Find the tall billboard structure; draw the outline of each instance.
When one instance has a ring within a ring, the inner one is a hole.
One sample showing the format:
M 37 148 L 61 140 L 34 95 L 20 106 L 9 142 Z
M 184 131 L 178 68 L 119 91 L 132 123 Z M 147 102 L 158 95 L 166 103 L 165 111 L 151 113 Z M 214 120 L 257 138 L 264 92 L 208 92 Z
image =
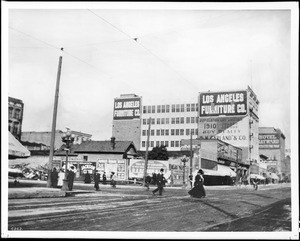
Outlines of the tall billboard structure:
M 116 137 L 116 140 L 123 141 L 132 140 L 138 151 L 140 149 L 141 127 L 141 120 L 140 118 L 141 114 L 142 98 L 134 94 L 124 94 L 119 97 L 114 99 L 113 120 L 112 136 Z
M 259 161 L 259 154 L 258 150 L 259 146 L 258 139 L 259 127 L 258 108 L 259 102 L 255 94 L 252 89 L 249 87 L 245 90 L 214 92 L 203 92 L 199 93 L 199 123 L 198 127 L 199 139 L 218 139 L 226 142 L 232 145 L 242 148 L 243 152 L 243 161 L 245 164 L 256 163 Z

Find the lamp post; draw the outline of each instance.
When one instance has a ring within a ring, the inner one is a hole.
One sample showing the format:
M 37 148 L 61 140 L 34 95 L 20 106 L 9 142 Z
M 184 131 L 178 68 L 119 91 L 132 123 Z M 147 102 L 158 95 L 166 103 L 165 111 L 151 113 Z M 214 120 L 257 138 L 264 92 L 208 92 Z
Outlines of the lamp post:
M 66 134 L 65 132 L 62 136 L 62 141 L 66 144 L 66 148 L 65 149 L 66 153 L 65 170 L 65 177 L 63 181 L 62 191 L 67 191 L 68 189 L 67 173 L 68 159 L 68 152 L 69 154 L 71 144 L 74 142 L 74 135 L 68 130 Z
M 183 163 L 183 186 L 184 188 L 186 184 L 185 181 L 185 172 L 186 162 L 188 162 L 188 158 L 184 155 L 181 159 L 181 160 Z

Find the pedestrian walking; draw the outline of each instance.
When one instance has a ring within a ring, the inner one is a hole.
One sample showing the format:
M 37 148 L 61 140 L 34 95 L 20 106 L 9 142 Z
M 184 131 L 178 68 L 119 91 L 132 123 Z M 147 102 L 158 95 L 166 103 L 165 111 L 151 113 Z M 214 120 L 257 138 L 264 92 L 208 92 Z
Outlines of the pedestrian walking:
M 145 179 L 145 188 L 146 186 L 148 191 L 150 188 L 149 187 L 151 180 L 151 178 L 148 174 Z
M 193 175 L 191 175 L 193 174 L 189 175 L 189 180 L 191 188 L 192 190 L 193 186 Z
M 116 188 L 115 174 L 115 172 L 111 172 L 110 178 L 111 180 L 111 184 L 113 188 Z
M 199 198 L 207 196 L 203 185 L 204 183 L 204 176 L 203 178 L 204 173 L 202 169 L 200 169 L 197 173 L 196 177 L 195 178 L 194 186 L 188 193 L 193 197 Z
M 104 186 L 105 185 L 106 185 L 107 178 L 106 177 L 106 172 L 104 172 L 102 178 Z
M 258 183 L 259 181 L 256 175 L 254 180 L 252 180 L 252 181 L 254 189 L 257 190 L 258 188 Z
M 160 173 L 156 175 L 156 179 L 157 187 L 154 191 L 153 189 L 153 194 L 154 196 L 156 192 L 159 191 L 159 195 L 161 196 L 163 191 L 164 183 L 165 185 L 166 180 L 163 173 L 164 171 L 163 167 L 161 170 L 160 168 Z
M 60 169 L 59 173 L 58 174 L 58 181 L 57 185 L 60 189 L 63 185 L 63 182 L 65 174 L 63 170 L 64 169 Z
M 94 184 L 95 182 L 94 186 L 97 192 L 98 191 L 100 190 L 99 186 L 100 178 L 100 173 L 96 170 L 95 169 L 94 176 Z
M 57 188 L 58 180 L 58 173 L 55 167 L 54 167 L 51 173 L 51 183 L 53 188 Z
M 75 175 L 74 170 L 74 166 L 71 166 L 71 170 L 68 171 L 67 178 L 69 191 L 72 191 L 73 187 L 73 184 Z
M 87 183 L 91 183 L 91 177 L 88 171 L 87 171 L 85 175 L 85 177 L 84 182 Z

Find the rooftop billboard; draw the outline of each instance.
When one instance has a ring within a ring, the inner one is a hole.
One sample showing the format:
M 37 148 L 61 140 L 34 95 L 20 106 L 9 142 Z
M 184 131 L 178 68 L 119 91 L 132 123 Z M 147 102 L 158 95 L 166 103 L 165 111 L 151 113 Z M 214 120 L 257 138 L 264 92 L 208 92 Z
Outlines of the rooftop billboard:
M 216 117 L 241 116 L 245 116 L 247 113 L 247 91 L 231 91 L 229 92 L 208 92 L 199 94 L 199 117 Z
M 141 98 L 139 97 L 137 98 L 115 98 L 114 103 L 114 109 L 113 116 L 113 120 L 123 120 L 136 119 L 140 118 L 141 106 Z

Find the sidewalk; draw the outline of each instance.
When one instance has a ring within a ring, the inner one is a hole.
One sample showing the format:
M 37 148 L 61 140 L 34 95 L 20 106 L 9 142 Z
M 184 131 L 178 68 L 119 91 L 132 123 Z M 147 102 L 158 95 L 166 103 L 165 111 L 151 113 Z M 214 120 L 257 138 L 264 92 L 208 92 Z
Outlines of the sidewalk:
M 31 180 L 21 179 L 19 184 L 16 186 L 13 185 L 13 179 L 9 179 L 8 199 L 29 198 L 59 197 L 72 196 L 77 194 L 88 193 L 95 193 L 94 183 L 87 184 L 80 182 L 74 182 L 74 186 L 72 191 L 63 191 L 58 188 L 47 188 L 47 181 L 35 180 Z M 222 186 L 205 186 L 205 190 L 210 190 L 243 189 L 253 189 L 251 185 L 239 187 L 235 186 L 228 186 L 224 185 Z M 146 189 L 141 185 L 137 185 L 131 184 L 123 185 L 117 185 L 117 189 Z M 258 187 L 262 189 L 267 188 L 290 187 L 290 183 L 282 183 L 284 184 L 261 185 Z M 184 189 L 188 190 L 190 188 L 189 186 L 185 187 L 180 186 L 174 187 L 168 187 L 167 185 L 166 189 Z M 100 184 L 100 189 L 111 189 L 111 187 L 108 183 L 107 185 Z

